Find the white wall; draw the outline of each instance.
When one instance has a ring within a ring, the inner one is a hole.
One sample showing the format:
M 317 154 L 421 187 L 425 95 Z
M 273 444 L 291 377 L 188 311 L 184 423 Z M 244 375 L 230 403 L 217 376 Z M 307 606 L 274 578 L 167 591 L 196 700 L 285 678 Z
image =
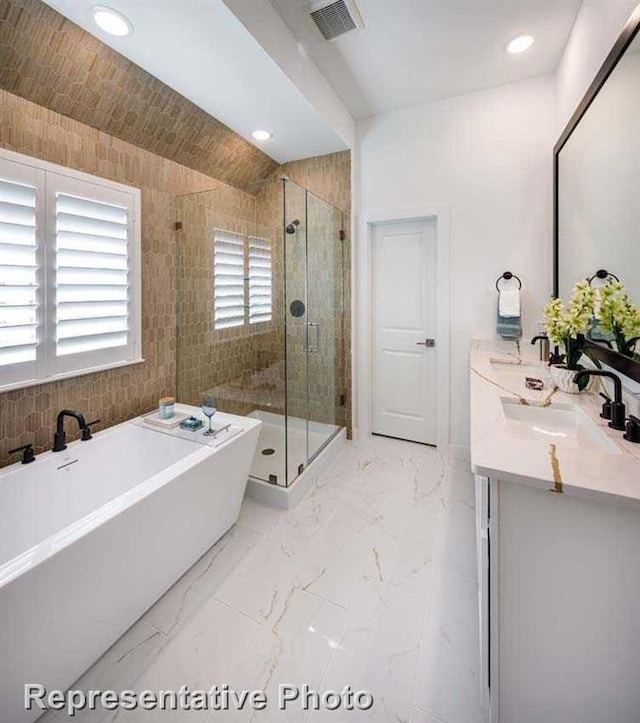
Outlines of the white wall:
M 567 123 L 601 66 L 637 4 L 638 0 L 584 0 L 575 22 L 556 73 L 557 127 L 557 136 Z
M 446 204 L 450 207 L 451 235 L 451 338 L 452 366 L 451 389 L 452 418 L 451 441 L 455 446 L 469 447 L 468 351 L 471 336 L 495 336 L 496 296 L 494 281 L 507 268 L 522 277 L 524 342 L 528 344 L 543 305 L 552 290 L 552 149 L 555 131 L 555 83 L 551 75 L 378 116 L 358 123 L 358 229 L 363 218 L 388 211 Z M 367 328 L 366 305 L 361 281 L 366 271 L 360 264 L 368 238 L 360 231 L 357 250 L 359 286 L 357 327 L 362 331 Z M 366 431 L 368 361 L 359 342 L 358 359 L 360 382 L 360 431 Z

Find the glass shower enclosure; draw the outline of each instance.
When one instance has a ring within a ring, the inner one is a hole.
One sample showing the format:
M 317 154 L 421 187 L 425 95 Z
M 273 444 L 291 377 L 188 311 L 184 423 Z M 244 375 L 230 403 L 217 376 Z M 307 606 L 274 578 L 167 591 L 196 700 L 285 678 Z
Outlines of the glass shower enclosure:
M 219 410 L 259 418 L 263 422 L 257 450 L 251 468 L 252 478 L 280 486 L 290 486 L 344 425 L 344 319 L 342 211 L 287 178 L 268 181 L 254 198 L 222 188 L 178 198 L 177 400 L 200 407 L 202 395 L 213 394 Z

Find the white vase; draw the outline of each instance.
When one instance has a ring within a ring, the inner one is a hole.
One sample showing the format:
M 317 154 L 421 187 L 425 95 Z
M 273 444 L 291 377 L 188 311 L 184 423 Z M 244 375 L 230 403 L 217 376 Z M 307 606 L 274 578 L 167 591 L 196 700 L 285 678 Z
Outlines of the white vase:
M 549 369 L 550 378 L 558 389 L 563 392 L 573 394 L 577 394 L 587 390 L 590 385 L 590 382 L 584 390 L 580 390 L 577 385 L 573 380 L 578 371 L 566 369 L 566 365 L 551 365 Z

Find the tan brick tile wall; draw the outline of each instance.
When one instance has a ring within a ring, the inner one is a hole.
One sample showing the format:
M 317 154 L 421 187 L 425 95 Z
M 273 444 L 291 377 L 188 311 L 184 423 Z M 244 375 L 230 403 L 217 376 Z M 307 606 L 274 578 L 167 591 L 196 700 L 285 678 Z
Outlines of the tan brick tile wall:
M 230 200 L 240 197 L 247 208 L 255 204 L 254 197 L 225 185 L 216 180 L 8 93 L 0 89 L 0 146 L 18 152 L 140 188 L 142 212 L 142 351 L 146 363 L 0 394 L 0 466 L 9 462 L 7 450 L 34 440 L 39 453 L 52 445 L 56 413 L 64 407 L 79 409 L 89 418 L 102 418 L 102 428 L 155 408 L 159 397 L 176 392 L 176 233 L 174 227 L 177 216 L 176 198 L 183 194 L 214 188 L 221 205 L 227 204 L 234 212 L 237 205 Z

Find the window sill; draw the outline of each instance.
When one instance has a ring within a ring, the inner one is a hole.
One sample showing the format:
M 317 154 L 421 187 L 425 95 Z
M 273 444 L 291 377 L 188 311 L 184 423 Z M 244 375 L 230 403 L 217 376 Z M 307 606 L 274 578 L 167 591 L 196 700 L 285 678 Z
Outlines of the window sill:
M 135 359 L 92 367 L 82 370 L 68 372 L 44 379 L 36 379 L 0 386 L 0 394 L 7 392 L 38 386 L 42 386 L 56 382 L 105 371 L 112 370 L 135 365 L 146 362 L 144 358 L 139 357 Z

